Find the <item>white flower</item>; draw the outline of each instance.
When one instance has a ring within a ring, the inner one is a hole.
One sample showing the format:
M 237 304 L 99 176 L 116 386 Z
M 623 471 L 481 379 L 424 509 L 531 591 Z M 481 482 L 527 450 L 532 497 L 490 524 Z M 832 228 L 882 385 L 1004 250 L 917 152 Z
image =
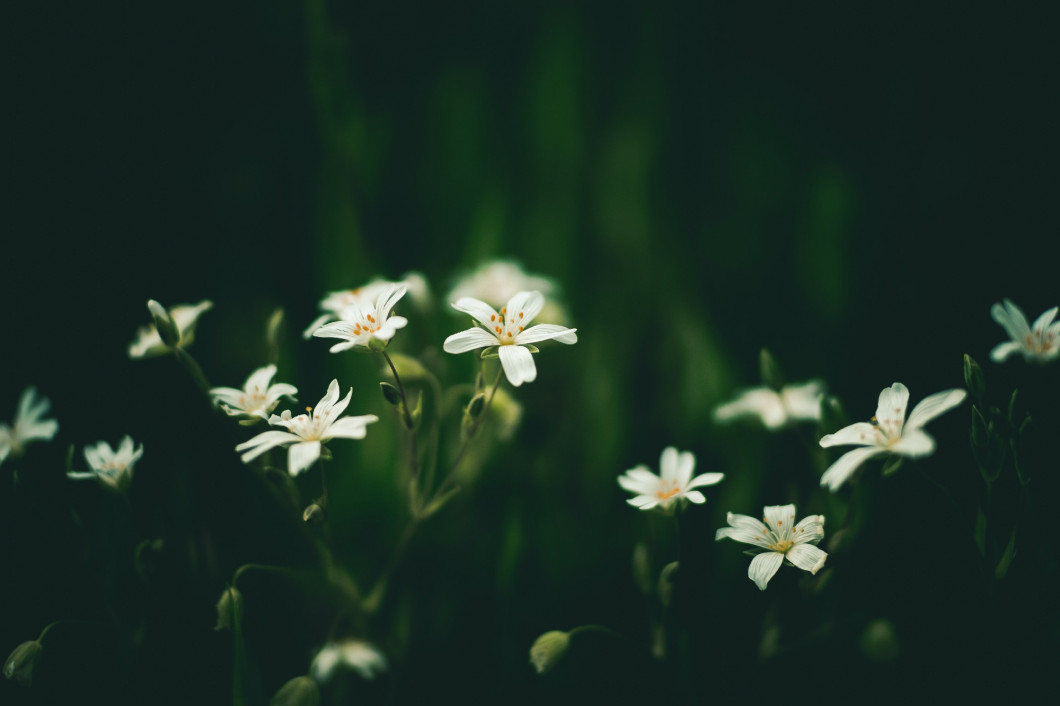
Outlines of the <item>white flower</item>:
M 819 421 L 821 414 L 821 398 L 824 392 L 824 384 L 818 381 L 811 381 L 803 384 L 784 386 L 779 393 L 771 388 L 765 386 L 748 389 L 739 393 L 735 399 L 716 408 L 713 414 L 716 421 L 724 423 L 740 417 L 755 416 L 761 420 L 765 427 L 771 430 L 778 429 L 794 421 Z
M 194 341 L 194 333 L 198 318 L 204 312 L 212 308 L 213 304 L 210 300 L 204 300 L 195 305 L 178 305 L 167 310 L 180 335 L 180 347 L 186 347 Z M 137 332 L 137 338 L 128 346 L 128 354 L 130 358 L 137 359 L 164 354 L 170 350 L 163 342 L 155 326 L 151 324 L 140 327 Z
M 402 281 L 394 281 L 375 279 L 363 286 L 353 289 L 334 291 L 328 294 L 319 304 L 319 308 L 324 312 L 308 326 L 302 336 L 307 339 L 311 337 L 315 331 L 328 322 L 345 320 L 344 314 L 356 312 L 360 308 L 374 306 L 382 293 L 393 287 L 405 286 L 414 300 L 429 299 L 429 292 L 424 278 L 419 273 L 413 272 L 406 275 Z
M 11 454 L 18 456 L 23 453 L 28 442 L 36 440 L 51 440 L 58 431 L 58 422 L 53 419 L 41 419 L 50 409 L 50 401 L 44 397 L 38 397 L 35 388 L 31 386 L 24 390 L 19 401 L 13 427 L 0 422 L 0 464 Z
M 849 451 L 832 464 L 822 476 L 821 483 L 835 492 L 864 461 L 873 456 L 888 453 L 911 457 L 919 457 L 933 454 L 936 442 L 921 428 L 929 421 L 960 404 L 966 398 L 966 391 L 958 389 L 948 390 L 930 395 L 915 406 L 906 422 L 905 415 L 910 393 L 904 384 L 897 382 L 881 391 L 873 423 L 855 423 L 823 438 L 819 442 L 822 447 L 842 445 L 856 445 L 866 447 Z
M 322 442 L 335 438 L 360 439 L 366 437 L 366 425 L 379 420 L 375 415 L 366 415 L 340 418 L 341 413 L 347 408 L 352 396 L 352 390 L 339 402 L 339 386 L 337 380 L 332 380 L 327 393 L 320 401 L 315 409 L 307 408 L 308 413 L 292 417 L 289 410 L 280 415 L 273 415 L 269 420 L 270 425 L 286 427 L 288 431 L 271 430 L 263 432 L 236 447 L 236 451 L 245 451 L 241 460 L 248 463 L 270 449 L 280 446 L 289 446 L 288 469 L 292 477 L 311 466 L 320 457 Z
M 463 298 L 472 298 L 480 300 L 494 307 L 501 307 L 517 293 L 521 291 L 538 291 L 550 299 L 545 303 L 544 318 L 562 324 L 567 322 L 567 315 L 565 309 L 555 301 L 554 295 L 557 288 L 551 279 L 525 273 L 518 263 L 506 260 L 498 260 L 484 263 L 473 272 L 459 280 L 448 295 L 448 302 L 455 302 Z
M 407 290 L 407 286 L 403 284 L 389 284 L 370 302 L 364 301 L 346 308 L 341 312 L 341 320 L 326 324 L 313 331 L 312 336 L 345 339 L 329 348 L 331 352 L 340 352 L 357 346 L 368 347 L 373 339 L 387 342 L 395 335 L 397 330 L 406 326 L 407 319 L 400 316 L 391 316 L 390 312 L 394 305 L 403 297 Z
M 67 471 L 67 476 L 72 479 L 89 479 L 94 478 L 116 490 L 123 490 L 131 480 L 134 464 L 142 457 L 143 445 L 134 450 L 133 440 L 127 434 L 122 439 L 116 452 L 106 442 L 100 441 L 94 446 L 87 446 L 84 451 L 85 458 L 91 470 L 90 472 Z
M 815 574 L 821 569 L 827 559 L 827 553 L 815 546 L 824 536 L 823 526 L 826 519 L 821 515 L 812 515 L 795 524 L 796 510 L 795 505 L 765 506 L 763 522 L 749 516 L 728 513 L 727 518 L 730 527 L 718 529 L 716 533 L 716 541 L 726 537 L 758 547 L 760 551 L 753 558 L 748 570 L 748 576 L 761 590 L 765 590 L 768 583 L 785 560 L 797 567 Z
M 457 310 L 469 314 L 482 325 L 449 336 L 442 346 L 446 352 L 455 354 L 492 346 L 498 346 L 497 352 L 508 380 L 514 386 L 533 381 L 538 373 L 530 349 L 525 346 L 541 341 L 553 339 L 566 344 L 577 343 L 576 330 L 552 324 L 540 324 L 527 328 L 529 324 L 545 305 L 544 296 L 539 292 L 522 291 L 516 293 L 499 312 L 484 302 L 470 297 L 463 298 L 451 305 Z
M 297 390 L 293 385 L 282 383 L 269 385 L 276 372 L 276 365 L 268 365 L 257 370 L 250 375 L 243 390 L 233 388 L 219 387 L 211 389 L 210 393 L 213 398 L 228 415 L 245 417 L 252 423 L 259 419 L 268 420 L 270 414 L 277 405 L 281 396 L 295 397 Z
M 384 655 L 372 644 L 362 640 L 349 639 L 339 642 L 329 642 L 320 651 L 313 660 L 311 667 L 311 673 L 316 680 L 322 682 L 329 680 L 335 668 L 340 665 L 352 668 L 364 679 L 372 679 L 376 673 L 387 669 L 387 661 Z
M 1006 330 L 1012 340 L 998 345 L 991 351 L 991 359 L 996 362 L 1002 362 L 1014 353 L 1021 353 L 1027 361 L 1046 362 L 1060 357 L 1060 322 L 1052 323 L 1060 308 L 1054 307 L 1046 311 L 1034 322 L 1033 327 L 1029 326 L 1023 312 L 1009 300 L 1005 298 L 1004 305 L 995 303 L 991 310 L 992 318 Z
M 724 473 L 707 473 L 692 477 L 695 465 L 695 456 L 690 452 L 680 452 L 674 447 L 666 447 L 660 457 L 660 475 L 655 475 L 644 464 L 631 469 L 618 478 L 619 486 L 637 496 L 626 501 L 631 505 L 645 511 L 660 505 L 664 510 L 674 502 L 685 499 L 696 504 L 705 503 L 705 497 L 701 492 L 692 488 L 717 484 L 724 478 Z

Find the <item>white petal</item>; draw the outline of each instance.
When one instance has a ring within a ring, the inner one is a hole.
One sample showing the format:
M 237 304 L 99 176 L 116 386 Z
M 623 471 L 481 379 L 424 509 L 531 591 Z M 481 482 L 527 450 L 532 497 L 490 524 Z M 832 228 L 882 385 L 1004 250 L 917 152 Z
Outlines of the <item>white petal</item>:
M 910 414 L 905 426 L 905 430 L 920 428 L 930 420 L 959 405 L 963 402 L 967 395 L 963 389 L 953 389 L 930 395 L 916 405 Z
M 694 490 L 686 492 L 682 495 L 688 500 L 696 504 L 701 504 L 705 503 L 706 499 L 704 495 L 700 491 Z
M 659 505 L 658 497 L 645 495 L 641 495 L 627 500 L 627 503 L 640 509 L 645 510 L 651 509 Z
M 248 378 L 245 387 L 247 391 L 259 390 L 263 391 L 267 389 L 271 380 L 276 372 L 276 366 L 271 364 L 255 370 Z
M 812 381 L 799 385 L 785 386 L 781 391 L 780 396 L 789 416 L 795 419 L 815 421 L 820 419 L 821 413 L 821 398 L 824 392 L 824 385 L 819 381 Z
M 1005 360 L 1014 353 L 1018 353 L 1023 351 L 1025 346 L 1020 342 L 1008 341 L 997 346 L 992 350 L 990 356 L 992 361 L 999 363 Z
M 452 304 L 453 308 L 464 313 L 470 314 L 474 318 L 487 327 L 495 326 L 500 316 L 494 309 L 484 302 L 470 297 L 464 297 Z
M 995 303 L 991 309 L 991 316 L 998 324 L 1002 326 L 1014 341 L 1022 341 L 1030 331 L 1025 317 L 1021 310 L 1009 300 L 1005 298 L 1004 306 Z
M 935 443 L 933 438 L 922 430 L 918 429 L 907 430 L 903 432 L 901 438 L 890 446 L 890 450 L 894 453 L 911 457 L 916 457 L 930 455 L 935 450 Z
M 834 433 L 822 437 L 819 443 L 821 447 L 828 447 L 842 445 L 879 445 L 884 443 L 881 433 L 874 425 L 864 422 L 860 422 L 848 426 Z
M 830 490 L 834 491 L 838 489 L 861 464 L 869 458 L 887 451 L 881 447 L 859 448 L 848 452 L 835 461 L 824 473 L 821 478 L 821 486 L 828 486 Z
M 326 323 L 332 320 L 335 316 L 331 313 L 326 313 L 321 315 L 310 324 L 303 332 L 303 338 L 308 339 L 313 336 L 315 331 Z
M 403 284 L 392 284 L 379 294 L 375 304 L 375 308 L 379 319 L 383 322 L 389 315 L 390 311 L 397 302 L 404 296 L 407 291 L 407 285 Z
M 1035 334 L 1041 339 L 1045 337 L 1050 325 L 1055 318 L 1060 308 L 1055 307 L 1048 310 L 1036 319 L 1032 327 Z
M 724 479 L 725 475 L 724 473 L 706 473 L 695 477 L 685 486 L 686 489 L 690 489 L 698 487 L 708 486 L 716 484 L 720 482 Z
M 760 590 L 765 590 L 769 581 L 775 574 L 783 562 L 784 555 L 777 552 L 764 552 L 753 557 L 748 570 L 748 576 L 757 585 Z
M 238 400 L 245 395 L 245 391 L 240 389 L 225 387 L 218 387 L 210 389 L 210 394 L 213 398 L 215 402 L 224 405 L 236 406 L 242 408 Z
M 715 409 L 713 415 L 715 420 L 722 423 L 744 416 L 757 416 L 768 429 L 775 429 L 784 425 L 787 420 L 787 415 L 780 397 L 771 389 L 764 387 L 760 387 L 743 391 L 732 401 L 722 405 Z
M 799 568 L 810 572 L 815 575 L 823 566 L 827 557 L 827 553 L 812 544 L 796 544 L 790 548 L 786 554 L 786 559 Z
M 511 297 L 506 306 L 506 316 L 509 321 L 517 321 L 519 312 L 524 315 L 517 323 L 526 326 L 541 310 L 546 302 L 544 297 L 539 291 L 520 291 Z
M 806 543 L 815 544 L 824 538 L 824 525 L 825 519 L 823 515 L 810 515 L 799 522 L 795 527 L 792 533 L 792 540 L 796 543 Z
M 665 448 L 660 455 L 660 462 L 659 467 L 660 471 L 659 475 L 662 481 L 668 482 L 676 479 L 678 471 L 679 459 L 679 451 L 674 447 L 670 446 Z
M 365 438 L 367 424 L 378 421 L 378 417 L 374 415 L 360 415 L 362 416 L 344 417 L 339 419 L 328 427 L 327 433 L 327 438 L 337 438 L 360 439 Z
M 498 352 L 503 369 L 510 383 L 514 386 L 519 386 L 525 382 L 531 382 L 535 379 L 537 374 L 536 367 L 532 355 L 528 349 L 518 345 L 506 345 L 498 347 Z
M 876 417 L 880 425 L 885 427 L 892 426 L 896 429 L 900 429 L 904 421 L 909 397 L 909 392 L 906 386 L 899 382 L 895 382 L 888 388 L 884 388 L 879 395 Z
M 443 343 L 443 350 L 448 353 L 457 354 L 484 347 L 498 345 L 498 340 L 494 335 L 480 328 L 475 327 L 449 336 Z
M 515 338 L 516 344 L 527 344 L 534 343 L 546 340 L 555 340 L 561 343 L 572 344 L 577 342 L 576 329 L 570 329 L 565 327 L 552 324 L 538 324 L 518 333 Z
M 695 468 L 695 456 L 690 452 L 681 452 L 678 456 L 676 471 L 676 477 L 679 487 L 686 489 L 692 486 L 689 485 Z
M 286 396 L 293 399 L 297 394 L 297 388 L 292 385 L 284 383 L 278 383 L 269 387 L 266 393 L 266 406 L 270 407 L 276 403 L 281 397 Z
M 716 531 L 715 540 L 719 540 L 727 537 L 739 542 L 751 544 L 762 547 L 768 547 L 770 542 L 767 528 L 762 522 L 753 517 L 728 513 L 728 520 L 730 527 L 720 528 Z
M 780 538 L 788 538 L 796 524 L 795 517 L 796 507 L 792 504 L 777 506 L 768 506 L 764 508 L 764 522 L 768 529 L 774 533 Z
M 308 441 L 294 444 L 289 448 L 288 465 L 288 470 L 291 476 L 295 476 L 311 466 L 320 457 L 321 445 L 320 441 Z
M 241 457 L 244 463 L 248 463 L 270 449 L 283 444 L 303 441 L 300 437 L 292 433 L 275 430 L 269 430 L 261 433 L 251 439 L 236 446 L 235 451 L 247 451 Z

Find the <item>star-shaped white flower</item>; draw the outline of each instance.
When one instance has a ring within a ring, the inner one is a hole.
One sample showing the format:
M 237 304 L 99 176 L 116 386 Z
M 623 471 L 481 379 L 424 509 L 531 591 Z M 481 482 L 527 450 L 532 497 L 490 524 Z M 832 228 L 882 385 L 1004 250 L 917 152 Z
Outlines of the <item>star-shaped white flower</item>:
M 392 281 L 380 279 L 374 279 L 367 284 L 353 289 L 333 291 L 320 301 L 319 308 L 324 312 L 308 326 L 302 336 L 307 339 L 311 337 L 315 331 L 328 322 L 344 320 L 344 312 L 353 312 L 362 307 L 374 306 L 381 294 L 390 288 L 404 285 L 414 300 L 425 300 L 430 297 L 426 281 L 420 273 L 410 272 L 400 281 Z
M 327 682 L 337 666 L 342 665 L 355 670 L 363 679 L 372 679 L 376 673 L 387 669 L 387 659 L 373 644 L 362 640 L 349 639 L 338 642 L 328 642 L 315 657 L 311 666 L 311 673 L 318 682 Z
M 765 427 L 771 430 L 776 430 L 796 421 L 819 421 L 821 414 L 821 400 L 825 387 L 820 381 L 811 381 L 806 383 L 784 386 L 779 393 L 770 387 L 762 386 L 741 391 L 735 399 L 722 405 L 715 409 L 713 415 L 716 421 L 723 423 L 742 417 L 751 416 L 759 418 Z
M 186 347 L 194 341 L 195 326 L 200 315 L 211 308 L 214 304 L 208 300 L 204 300 L 195 305 L 177 305 L 167 310 L 177 328 L 180 336 L 180 347 Z M 130 358 L 137 359 L 155 356 L 167 353 L 171 349 L 164 344 L 155 325 L 151 324 L 138 328 L 137 337 L 128 347 L 128 354 Z
M 0 422 L 0 464 L 11 454 L 19 456 L 23 453 L 28 442 L 36 440 L 51 440 L 58 431 L 58 422 L 53 419 L 42 419 L 43 415 L 47 413 L 50 407 L 50 401 L 44 397 L 38 397 L 36 389 L 32 386 L 25 389 L 20 398 L 13 425 L 9 426 Z
M 444 341 L 443 348 L 446 352 L 455 354 L 498 345 L 497 353 L 509 382 L 514 386 L 533 381 L 538 373 L 528 345 L 546 340 L 554 340 L 567 344 L 577 343 L 576 330 L 552 324 L 539 324 L 528 328 L 529 324 L 545 305 L 544 295 L 536 291 L 522 291 L 515 294 L 499 312 L 484 302 L 470 297 L 464 297 L 451 305 L 457 310 L 469 314 L 481 325 L 450 336 Z
M 378 421 L 378 417 L 374 415 L 339 417 L 351 401 L 352 387 L 343 400 L 339 400 L 339 386 L 337 380 L 332 380 L 327 393 L 320 401 L 315 409 L 307 408 L 308 413 L 292 417 L 289 410 L 280 415 L 272 415 L 268 422 L 272 425 L 285 427 L 288 431 L 271 430 L 263 432 L 236 447 L 236 451 L 243 451 L 242 460 L 248 463 L 267 451 L 278 446 L 289 446 L 288 470 L 293 477 L 309 467 L 320 457 L 322 443 L 334 438 L 361 439 L 365 437 L 367 424 Z
M 812 515 L 795 524 L 796 510 L 795 505 L 765 506 L 763 521 L 749 516 L 728 513 L 727 521 L 730 526 L 716 531 L 716 541 L 726 537 L 755 546 L 759 551 L 752 560 L 748 570 L 748 576 L 761 590 L 765 590 L 769 581 L 785 561 L 814 575 L 823 567 L 828 554 L 816 546 L 823 538 L 825 517 L 821 515 Z
M 93 446 L 87 446 L 84 450 L 85 459 L 92 471 L 88 472 L 67 471 L 67 476 L 75 480 L 96 478 L 102 483 L 118 491 L 124 490 L 131 480 L 135 463 L 142 457 L 143 449 L 142 444 L 134 450 L 133 440 L 127 435 L 122 438 L 117 451 L 113 450 L 110 445 L 102 441 Z
M 393 338 L 397 330 L 407 325 L 407 319 L 401 316 L 390 316 L 391 309 L 407 292 L 407 285 L 391 283 L 381 290 L 372 302 L 364 301 L 344 309 L 341 314 L 341 320 L 328 323 L 314 330 L 312 335 L 316 337 L 338 338 L 344 341 L 330 347 L 330 352 L 340 352 L 357 346 L 368 347 L 373 339 L 386 342 Z
M 934 453 L 935 441 L 921 428 L 929 421 L 960 404 L 967 397 L 964 390 L 952 389 L 930 395 L 915 406 L 906 421 L 905 414 L 910 393 L 904 384 L 897 382 L 881 391 L 873 423 L 855 423 L 823 438 L 819 442 L 821 446 L 854 445 L 866 447 L 849 451 L 833 463 L 822 476 L 821 485 L 836 491 L 864 461 L 874 456 L 887 453 L 910 457 L 921 457 Z
M 628 504 L 643 510 L 648 510 L 658 506 L 667 509 L 675 502 L 686 500 L 698 504 L 704 503 L 706 499 L 702 493 L 694 488 L 718 484 L 724 477 L 724 473 L 707 473 L 692 477 L 695 466 L 695 456 L 690 452 L 680 452 L 674 447 L 666 447 L 660 457 L 660 475 L 656 475 L 643 465 L 639 465 L 618 478 L 619 485 L 624 489 L 635 494 L 635 498 L 627 499 Z
M 998 345 L 991 351 L 991 359 L 996 362 L 1002 362 L 1015 353 L 1020 353 L 1029 362 L 1047 362 L 1060 357 L 1060 321 L 1053 323 L 1060 308 L 1054 307 L 1044 312 L 1030 327 L 1022 311 L 1009 300 L 1005 298 L 1004 305 L 995 303 L 991 310 L 992 318 L 1006 330 L 1012 340 Z
M 277 405 L 282 396 L 287 396 L 293 399 L 298 390 L 292 385 L 283 383 L 269 385 L 276 372 L 276 365 L 268 365 L 257 370 L 249 376 L 244 389 L 221 387 L 211 389 L 210 393 L 216 403 L 230 416 L 245 417 L 244 423 L 252 424 L 260 420 L 268 420 L 270 414 Z

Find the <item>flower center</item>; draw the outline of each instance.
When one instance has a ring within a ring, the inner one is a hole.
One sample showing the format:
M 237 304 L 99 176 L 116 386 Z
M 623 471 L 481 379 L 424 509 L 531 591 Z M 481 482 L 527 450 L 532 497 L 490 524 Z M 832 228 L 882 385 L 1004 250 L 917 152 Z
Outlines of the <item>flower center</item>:
M 668 500 L 679 494 L 680 489 L 676 481 L 671 481 L 673 487 L 666 491 L 666 482 L 662 483 L 656 495 L 659 500 Z
M 510 317 L 507 316 L 507 310 L 504 306 L 500 311 L 499 316 L 495 315 L 491 315 L 490 320 L 492 328 L 492 332 L 497 337 L 499 345 L 513 345 L 517 336 L 524 328 L 523 323 L 525 319 L 525 314 L 521 311 Z
M 355 335 L 370 335 L 380 330 L 381 325 L 372 314 L 369 313 L 365 315 L 363 320 L 355 323 L 353 331 Z
M 793 540 L 781 539 L 771 544 L 770 543 L 769 548 L 774 551 L 781 553 L 786 553 L 794 544 Z

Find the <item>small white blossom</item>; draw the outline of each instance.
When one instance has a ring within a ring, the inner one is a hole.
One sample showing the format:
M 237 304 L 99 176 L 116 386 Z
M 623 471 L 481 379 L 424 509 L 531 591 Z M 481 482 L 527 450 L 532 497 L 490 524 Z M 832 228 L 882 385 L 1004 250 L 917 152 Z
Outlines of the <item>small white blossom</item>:
M 539 276 L 527 274 L 517 262 L 506 260 L 497 260 L 484 263 L 473 272 L 460 279 L 449 293 L 448 302 L 455 302 L 463 298 L 479 299 L 493 307 L 502 307 L 519 291 L 539 291 L 548 299 L 542 312 L 544 319 L 564 325 L 568 319 L 565 309 L 555 299 L 557 288 L 552 280 Z
M 871 423 L 855 423 L 823 438 L 819 442 L 821 446 L 854 445 L 865 447 L 849 451 L 833 463 L 822 476 L 820 484 L 836 491 L 864 461 L 874 456 L 887 453 L 910 457 L 928 456 L 935 450 L 935 440 L 921 428 L 929 421 L 960 404 L 966 397 L 965 390 L 953 389 L 930 395 L 915 406 L 906 421 L 905 414 L 910 393 L 904 384 L 896 383 L 880 392 L 876 414 Z
M 322 443 L 334 438 L 361 439 L 365 437 L 367 424 L 378 421 L 378 417 L 374 415 L 339 417 L 351 401 L 352 388 L 343 400 L 339 400 L 339 386 L 337 380 L 332 380 L 327 393 L 320 401 L 315 409 L 307 408 L 308 413 L 292 417 L 289 410 L 280 415 L 272 415 L 269 420 L 270 425 L 285 427 L 288 431 L 271 430 L 263 432 L 236 447 L 236 451 L 243 451 L 242 460 L 248 463 L 267 451 L 278 446 L 289 446 L 288 470 L 293 477 L 309 467 L 320 457 Z
M 821 515 L 812 515 L 795 524 L 796 510 L 795 505 L 765 506 L 763 521 L 749 516 L 728 513 L 727 520 L 730 527 L 718 529 L 715 536 L 716 541 L 726 537 L 755 546 L 759 552 L 753 558 L 748 570 L 748 576 L 761 590 L 765 590 L 769 581 L 785 561 L 814 575 L 823 567 L 828 554 L 816 546 L 823 538 L 825 517 Z
M 387 669 L 387 659 L 373 644 L 362 640 L 349 639 L 338 642 L 328 642 L 314 658 L 311 667 L 311 673 L 318 682 L 327 682 L 336 668 L 341 665 L 352 669 L 365 679 L 372 679 L 376 673 Z
M 302 336 L 307 339 L 311 337 L 315 331 L 328 322 L 345 320 L 344 314 L 356 312 L 360 308 L 374 306 L 382 293 L 393 287 L 405 286 L 413 300 L 418 303 L 429 300 L 429 290 L 425 279 L 418 272 L 410 272 L 400 281 L 392 281 L 380 279 L 374 279 L 367 284 L 353 289 L 333 291 L 320 301 L 319 308 L 324 312 L 307 327 Z
M 269 384 L 276 373 L 276 365 L 268 365 L 257 370 L 249 376 L 244 389 L 221 387 L 211 389 L 210 393 L 216 403 L 230 416 L 244 417 L 251 424 L 259 420 L 268 420 L 270 414 L 277 405 L 282 396 L 294 397 L 298 390 L 292 385 L 283 383 Z
M 660 457 L 660 475 L 655 475 L 643 464 L 631 469 L 617 479 L 620 486 L 637 497 L 626 500 L 629 504 L 645 511 L 660 505 L 665 510 L 677 501 L 686 500 L 698 504 L 704 503 L 706 499 L 702 493 L 694 488 L 718 484 L 724 477 L 724 473 L 707 473 L 692 477 L 695 466 L 695 456 L 690 452 L 680 452 L 674 447 L 666 447 Z
M 213 304 L 210 300 L 204 300 L 195 305 L 179 305 L 169 308 L 168 313 L 176 326 L 180 336 L 180 347 L 186 347 L 194 341 L 194 333 L 198 318 L 204 312 L 212 308 Z M 137 359 L 155 356 L 167 353 L 171 349 L 164 344 L 158 331 L 153 323 L 139 328 L 137 332 L 137 338 L 128 346 L 128 354 L 130 358 Z
M 1060 357 L 1060 321 L 1053 323 L 1060 308 L 1054 307 L 1044 312 L 1030 327 L 1022 311 L 1009 300 L 1005 298 L 1004 305 L 995 303 L 991 310 L 992 318 L 1006 330 L 1012 340 L 997 345 L 991 352 L 991 359 L 995 362 L 1002 362 L 1015 353 L 1019 353 L 1029 362 L 1047 362 Z
M 368 347 L 373 339 L 386 342 L 393 338 L 397 330 L 407 325 L 407 318 L 390 315 L 391 309 L 406 294 L 407 286 L 403 284 L 389 284 L 379 292 L 373 302 L 364 301 L 341 310 L 341 320 L 328 323 L 314 330 L 312 335 L 318 337 L 343 339 L 343 342 L 335 344 L 330 348 L 330 352 L 340 352 L 355 347 Z
M 796 421 L 819 421 L 821 414 L 821 399 L 824 393 L 824 385 L 819 381 L 812 381 L 802 384 L 784 386 L 779 393 L 770 387 L 757 387 L 741 391 L 735 399 L 716 408 L 713 414 L 716 421 L 724 423 L 741 417 L 752 416 L 759 418 L 765 427 L 771 430 L 776 430 Z
M 508 380 L 514 386 L 533 381 L 538 372 L 528 345 L 546 340 L 556 340 L 561 343 L 572 344 L 577 342 L 576 330 L 552 324 L 539 324 L 528 328 L 529 324 L 545 305 L 544 296 L 539 292 L 522 291 L 515 294 L 499 312 L 484 302 L 473 298 L 463 298 L 451 305 L 457 310 L 469 314 L 481 325 L 450 336 L 444 341 L 443 348 L 446 352 L 456 354 L 487 347 L 498 346 L 497 352 Z
M 13 425 L 9 426 L 0 422 L 0 464 L 11 454 L 18 456 L 22 455 L 28 442 L 38 440 L 51 440 L 58 431 L 58 422 L 53 419 L 41 419 L 50 409 L 50 401 L 44 397 L 38 397 L 36 389 L 32 386 L 25 389 L 20 398 Z
M 143 449 L 142 444 L 134 450 L 133 440 L 127 435 L 122 438 L 117 451 L 113 450 L 110 445 L 102 441 L 93 446 L 87 446 L 84 450 L 85 459 L 91 471 L 87 472 L 68 471 L 67 476 L 72 479 L 96 479 L 115 490 L 123 490 L 131 480 L 135 463 L 142 457 Z

